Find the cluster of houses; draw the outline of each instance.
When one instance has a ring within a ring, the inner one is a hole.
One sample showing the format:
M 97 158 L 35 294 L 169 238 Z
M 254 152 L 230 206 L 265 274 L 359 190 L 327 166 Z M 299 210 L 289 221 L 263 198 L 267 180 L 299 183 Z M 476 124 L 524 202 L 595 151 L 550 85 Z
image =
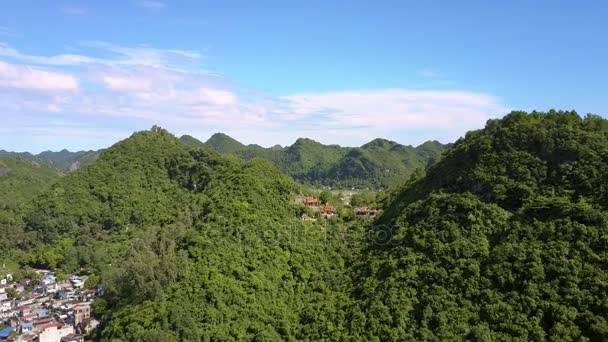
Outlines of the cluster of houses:
M 18 282 L 14 281 L 11 274 L 3 274 L 0 283 L 0 340 L 15 341 L 62 342 L 83 342 L 85 335 L 96 327 L 98 322 L 91 318 L 91 304 L 93 299 L 100 294 L 101 288 L 92 290 L 83 288 L 87 276 L 81 277 L 70 275 L 67 280 L 58 281 L 54 273 L 44 270 L 37 270 L 37 282 L 29 278 L 22 279 Z
M 316 198 L 311 196 L 311 197 L 296 198 L 296 202 L 300 203 L 312 209 L 314 213 L 319 213 L 322 218 L 329 219 L 337 216 L 337 212 L 336 207 L 329 204 L 330 203 L 323 204 Z M 380 210 L 371 208 L 364 206 L 366 207 L 358 207 L 352 208 L 353 212 L 357 216 L 362 216 L 371 217 L 376 216 Z M 316 219 L 303 213 L 302 220 L 309 221 L 315 221 Z
M 313 197 L 306 197 L 301 201 L 304 205 L 311 208 L 315 212 L 319 212 L 320 216 L 326 219 L 333 218 L 336 214 L 337 211 L 336 208 L 328 203 L 322 205 L 317 198 Z M 307 217 L 303 217 L 304 220 L 311 220 Z

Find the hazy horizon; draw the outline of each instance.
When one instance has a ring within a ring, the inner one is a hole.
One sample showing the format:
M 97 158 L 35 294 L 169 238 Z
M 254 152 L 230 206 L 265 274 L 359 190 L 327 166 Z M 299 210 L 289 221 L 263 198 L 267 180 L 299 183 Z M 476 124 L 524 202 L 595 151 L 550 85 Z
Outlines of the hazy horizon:
M 279 144 L 263 145 L 255 143 L 248 143 L 224 132 L 215 132 L 208 136 L 201 138 L 187 133 L 181 134 L 177 134 L 174 132 L 168 131 L 173 134 L 178 138 L 187 135 L 192 137 L 204 143 L 210 139 L 214 134 L 224 134 L 236 140 L 244 145 L 258 145 L 266 148 L 270 148 L 279 145 L 282 147 L 287 147 L 292 145 L 299 139 L 310 139 L 325 145 L 338 145 L 342 147 L 359 147 L 376 139 L 385 139 L 403 145 L 416 147 L 430 141 L 437 141 L 442 144 L 449 144 L 455 141 L 441 141 L 437 139 L 431 139 L 415 144 L 404 144 L 398 141 L 382 137 L 377 137 L 369 140 L 360 145 L 350 145 L 327 143 L 306 137 L 298 137 L 288 144 Z M 36 155 L 45 152 L 59 152 L 65 150 L 70 152 L 93 151 L 108 148 L 120 141 L 129 138 L 129 136 L 138 131 L 135 131 L 130 134 L 113 142 L 106 146 L 101 146 L 93 148 L 79 149 L 70 149 L 66 148 L 33 150 L 10 150 L 0 147 L 0 150 L 13 153 L 29 153 Z

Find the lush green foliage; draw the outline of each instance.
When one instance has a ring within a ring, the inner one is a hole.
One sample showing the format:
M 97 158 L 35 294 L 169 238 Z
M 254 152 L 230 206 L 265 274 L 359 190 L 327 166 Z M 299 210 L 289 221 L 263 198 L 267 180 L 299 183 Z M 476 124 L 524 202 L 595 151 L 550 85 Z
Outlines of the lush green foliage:
M 451 149 L 439 163 L 432 167 L 424 178 L 413 180 L 402 190 L 394 194 L 373 240 L 368 244 L 366 258 L 358 269 L 356 299 L 359 304 L 353 322 L 353 334 L 367 339 L 400 340 L 481 340 L 485 341 L 572 340 L 606 340 L 608 336 L 608 290 L 606 262 L 608 258 L 608 173 L 608 126 L 605 120 L 592 116 L 583 119 L 571 112 L 532 113 L 514 112 L 503 119 L 490 121 L 484 130 L 470 132 Z
M 28 205 L 36 195 L 41 193 L 48 188 L 61 176 L 51 167 L 46 163 L 19 156 L 2 156 L 0 160 L 0 223 L 15 223 L 22 209 L 22 205 Z
M 225 134 L 217 133 L 202 145 L 209 147 L 221 153 L 233 154 L 244 160 L 249 160 L 256 157 L 268 160 L 280 169 L 298 181 L 306 184 L 330 186 L 340 188 L 367 188 L 374 189 L 390 187 L 401 183 L 403 179 L 408 176 L 417 169 L 424 169 L 436 161 L 447 146 L 435 141 L 425 143 L 415 148 L 398 144 L 394 142 L 382 139 L 377 139 L 358 148 L 342 147 L 335 145 L 325 145 L 309 139 L 299 139 L 292 145 L 284 148 L 279 146 L 264 148 L 257 145 L 244 145 Z M 201 145 L 200 141 L 189 136 L 185 136 L 180 139 L 188 144 Z
M 302 140 L 287 148 L 242 147 L 220 136 L 213 144 L 229 153 L 221 155 L 185 138 L 179 140 L 160 128 L 138 133 L 103 152 L 97 161 L 57 181 L 35 197 L 23 210 L 24 224 L 14 220 L 2 252 L 20 263 L 54 268 L 64 273 L 82 271 L 91 274 L 86 286 L 105 285 L 106 295 L 95 302 L 94 311 L 105 322 L 98 338 L 110 341 L 324 340 L 341 341 L 529 341 L 559 340 L 602 341 L 608 339 L 608 172 L 608 121 L 592 115 L 584 119 L 571 112 L 530 113 L 514 112 L 459 140 L 428 172 L 403 173 L 399 178 L 404 184 L 391 192 L 358 192 L 350 199 L 353 205 L 382 206 L 383 213 L 374 225 L 341 212 L 342 219 L 306 223 L 297 218 L 312 209 L 296 205 L 292 198 L 306 192 L 264 159 L 268 159 L 294 174 L 325 176 L 337 165 L 408 162 L 393 151 L 410 149 L 381 139 L 353 150 Z M 428 142 L 416 148 L 430 164 L 443 147 Z M 327 190 L 316 195 L 335 205 L 342 195 Z M 349 210 L 338 204 L 338 212 Z
M 224 153 L 233 153 L 242 149 L 246 146 L 245 145 L 225 134 L 221 133 L 216 133 L 207 141 L 203 145 L 211 148 L 219 152 Z
M 105 325 L 99 337 L 105 340 L 145 341 L 154 340 L 295 340 L 340 339 L 349 335 L 344 325 L 346 308 L 351 305 L 348 295 L 351 284 L 346 270 L 359 239 L 347 240 L 344 226 L 319 226 L 300 221 L 295 214 L 297 209 L 291 198 L 301 191 L 296 184 L 265 161 L 258 159 L 245 162 L 204 149 L 189 147 L 162 129 L 155 127 L 151 131 L 139 132 L 103 152 L 97 161 L 64 177 L 34 201 L 33 207 L 26 216 L 24 251 L 12 255 L 25 264 L 59 269 L 66 273 L 83 268 L 106 286 L 106 296 L 95 304 L 95 312 L 104 318 Z M 353 232 L 360 232 L 361 228 L 354 223 Z
M 83 151 L 71 152 L 64 149 L 58 152 L 46 151 L 42 152 L 35 157 L 46 161 L 58 169 L 64 172 L 73 171 L 90 163 L 98 158 L 102 150 L 96 151 Z
M 351 207 L 361 207 L 365 206 L 374 207 L 374 208 L 378 206 L 377 201 L 378 194 L 370 191 L 361 191 L 353 194 L 350 200 Z
M 64 173 L 76 170 L 92 162 L 97 159 L 102 150 L 96 151 L 83 151 L 71 152 L 64 149 L 64 150 L 58 152 L 46 151 L 40 153 L 36 155 L 31 154 L 27 152 L 20 153 L 16 152 L 8 152 L 0 149 L 0 156 L 22 157 L 24 158 L 33 160 L 40 163 L 41 162 L 45 163 L 53 167 L 60 172 Z

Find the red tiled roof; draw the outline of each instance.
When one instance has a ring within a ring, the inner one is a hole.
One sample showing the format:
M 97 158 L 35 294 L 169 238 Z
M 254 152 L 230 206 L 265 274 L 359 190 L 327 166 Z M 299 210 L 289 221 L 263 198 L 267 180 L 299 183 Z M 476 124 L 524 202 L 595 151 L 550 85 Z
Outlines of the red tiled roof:
M 328 214 L 334 213 L 336 212 L 336 208 L 330 205 L 326 205 L 320 208 L 321 212 L 326 213 L 330 213 Z
M 39 327 L 43 330 L 44 330 L 55 327 L 55 328 L 60 329 L 65 325 L 61 323 L 51 323 L 53 324 L 48 324 L 41 327 Z
M 35 325 L 42 325 L 47 324 L 53 322 L 53 319 L 49 318 L 47 318 L 43 319 L 37 320 L 32 323 Z

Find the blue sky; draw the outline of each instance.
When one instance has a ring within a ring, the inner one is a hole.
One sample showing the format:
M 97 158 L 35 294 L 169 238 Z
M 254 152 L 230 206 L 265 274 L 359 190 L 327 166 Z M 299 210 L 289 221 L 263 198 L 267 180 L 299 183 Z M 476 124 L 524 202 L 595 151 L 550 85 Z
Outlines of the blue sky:
M 607 90 L 608 66 L 608 26 L 605 22 L 608 4 L 600 1 L 253 1 L 172 1 L 142 0 L 100 1 L 8 1 L 3 2 L 0 20 L 0 149 L 38 151 L 49 149 L 88 149 L 104 147 L 137 131 L 158 124 L 179 135 L 187 133 L 204 140 L 214 132 L 223 131 L 244 142 L 264 145 L 291 144 L 297 137 L 309 137 L 325 143 L 359 145 L 379 136 L 407 144 L 417 144 L 429 139 L 451 142 L 469 130 L 482 127 L 488 118 L 499 117 L 512 109 L 574 109 L 581 113 L 608 114 Z

